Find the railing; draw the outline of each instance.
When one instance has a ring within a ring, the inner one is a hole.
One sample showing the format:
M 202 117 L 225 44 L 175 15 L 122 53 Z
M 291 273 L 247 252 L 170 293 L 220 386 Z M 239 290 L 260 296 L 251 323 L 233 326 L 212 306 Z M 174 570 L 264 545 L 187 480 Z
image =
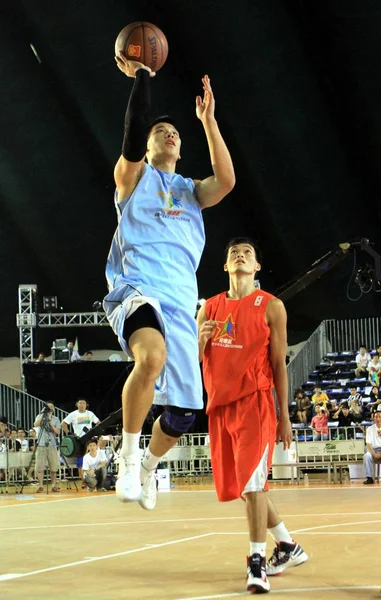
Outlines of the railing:
M 27 430 L 32 428 L 37 415 L 41 412 L 45 402 L 27 393 L 4 384 L 0 382 L 0 415 L 7 418 L 9 424 L 17 428 L 20 427 Z M 55 407 L 54 415 L 61 421 L 68 415 L 68 412 Z
M 291 360 L 287 367 L 288 374 L 289 402 L 293 399 L 295 389 L 299 388 L 306 380 L 311 372 L 315 369 L 317 364 L 319 364 L 322 358 L 326 353 L 331 351 L 330 345 L 326 333 L 325 322 L 322 322 L 316 330 L 312 334 L 306 342 L 301 350 Z
M 322 324 L 325 328 L 326 336 L 331 346 L 331 351 L 335 352 L 345 350 L 357 350 L 361 345 L 365 345 L 369 349 L 376 349 L 381 343 L 381 317 L 370 317 L 368 318 L 333 320 L 325 320 Z

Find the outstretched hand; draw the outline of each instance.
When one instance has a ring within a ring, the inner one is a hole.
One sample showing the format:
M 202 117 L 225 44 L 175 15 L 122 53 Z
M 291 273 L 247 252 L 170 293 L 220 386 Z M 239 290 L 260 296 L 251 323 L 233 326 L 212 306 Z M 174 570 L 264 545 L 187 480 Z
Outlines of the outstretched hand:
M 204 94 L 202 99 L 200 95 L 196 97 L 196 114 L 199 119 L 204 122 L 210 120 L 214 120 L 215 102 L 213 93 L 210 82 L 209 76 L 205 75 L 202 79 Z
M 124 54 L 119 51 L 115 57 L 115 59 L 117 66 L 123 73 L 129 77 L 135 78 L 137 70 L 143 67 L 150 71 L 150 77 L 155 77 L 156 73 L 151 71 L 151 69 L 142 63 L 137 61 L 128 60 Z

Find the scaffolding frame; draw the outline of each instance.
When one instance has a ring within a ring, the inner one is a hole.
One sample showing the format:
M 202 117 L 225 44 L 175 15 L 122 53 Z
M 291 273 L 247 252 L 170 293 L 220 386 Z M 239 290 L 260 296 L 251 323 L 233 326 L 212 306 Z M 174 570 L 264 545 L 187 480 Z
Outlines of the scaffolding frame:
M 35 351 L 35 331 L 38 327 L 45 328 L 90 327 L 95 327 L 110 326 L 105 313 L 100 311 L 93 312 L 59 313 L 37 313 L 37 284 L 20 284 L 18 288 L 18 312 L 16 316 L 16 322 L 19 329 L 19 344 L 20 372 L 22 387 L 24 390 L 23 367 L 23 363 L 36 360 Z

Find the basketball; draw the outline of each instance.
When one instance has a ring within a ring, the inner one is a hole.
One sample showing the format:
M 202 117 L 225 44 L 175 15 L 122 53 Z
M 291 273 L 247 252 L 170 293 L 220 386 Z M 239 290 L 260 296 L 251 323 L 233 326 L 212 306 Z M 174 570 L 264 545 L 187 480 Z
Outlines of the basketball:
M 157 72 L 164 64 L 168 55 L 168 45 L 167 40 L 164 34 L 159 28 L 152 24 L 147 22 L 136 22 L 126 26 L 122 29 L 117 37 L 115 44 L 115 54 L 122 52 L 127 59 L 140 62 L 151 69 L 153 72 Z

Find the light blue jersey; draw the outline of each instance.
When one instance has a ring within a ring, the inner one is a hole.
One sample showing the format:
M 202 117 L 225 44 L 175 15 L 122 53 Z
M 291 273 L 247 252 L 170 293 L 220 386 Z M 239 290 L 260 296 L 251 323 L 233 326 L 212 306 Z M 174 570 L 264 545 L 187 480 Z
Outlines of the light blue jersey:
M 124 322 L 138 307 L 145 303 L 151 304 L 155 310 L 165 338 L 167 350 L 167 361 L 156 387 L 155 403 L 194 408 L 202 408 L 202 389 L 198 359 L 197 327 L 194 316 L 198 299 L 196 273 L 205 243 L 204 227 L 200 207 L 195 195 L 194 182 L 179 175 L 161 171 L 149 165 L 145 165 L 142 177 L 130 197 L 118 202 L 116 192 L 115 199 L 119 223 L 113 238 L 106 267 L 106 274 L 109 290 L 104 302 L 106 313 L 124 351 L 130 355 L 129 349 L 123 337 Z

